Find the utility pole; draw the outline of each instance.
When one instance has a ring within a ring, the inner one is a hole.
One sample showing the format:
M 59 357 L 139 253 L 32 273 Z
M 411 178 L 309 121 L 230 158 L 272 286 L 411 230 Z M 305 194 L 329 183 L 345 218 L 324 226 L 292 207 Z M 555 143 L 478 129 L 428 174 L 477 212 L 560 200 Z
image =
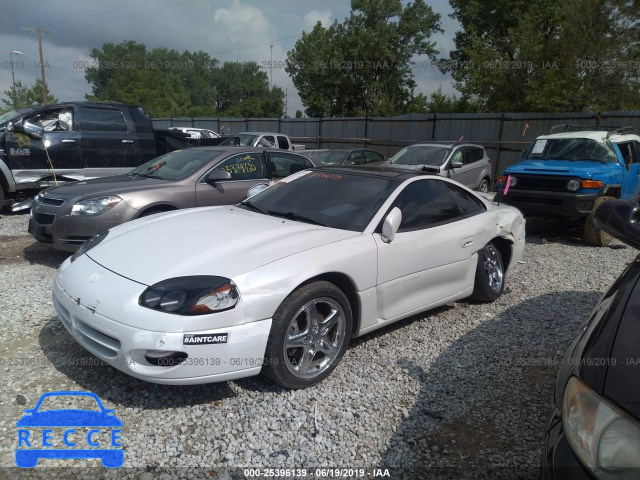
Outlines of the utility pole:
M 41 74 L 42 90 L 42 101 L 43 105 L 47 103 L 48 94 L 47 89 L 45 78 L 44 63 L 42 43 L 42 33 L 51 34 L 56 33 L 44 30 L 39 27 L 27 27 L 21 26 L 21 29 L 33 32 L 37 34 L 38 38 L 39 49 L 40 65 Z
M 13 109 L 17 108 L 17 103 L 15 85 L 15 81 L 14 64 L 13 59 L 14 51 L 10 52 L 11 63 L 12 83 L 13 104 Z
M 273 64 L 273 43 L 271 37 L 270 35 L 270 38 L 270 84 L 270 91 L 272 88 L 272 82 Z

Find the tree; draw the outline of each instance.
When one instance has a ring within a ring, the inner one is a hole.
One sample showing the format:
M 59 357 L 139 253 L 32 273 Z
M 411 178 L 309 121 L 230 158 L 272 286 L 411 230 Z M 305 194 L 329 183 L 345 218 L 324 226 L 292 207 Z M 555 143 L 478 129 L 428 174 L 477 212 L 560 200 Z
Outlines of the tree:
M 42 100 L 42 83 L 40 79 L 36 79 L 34 85 L 30 87 L 23 84 L 20 80 L 16 81 L 14 86 L 3 92 L 7 98 L 2 100 L 2 101 L 7 109 L 16 109 L 40 105 Z M 47 90 L 47 104 L 57 103 L 58 99 L 50 93 L 49 87 Z
M 198 116 L 210 115 L 225 116 L 273 117 L 281 115 L 284 108 L 284 92 L 278 87 L 269 90 L 267 74 L 254 62 L 226 62 L 222 65 L 205 52 L 180 52 L 163 48 L 155 48 L 149 51 L 145 45 L 130 40 L 119 44 L 105 43 L 101 49 L 92 49 L 93 64 L 86 69 L 85 77 L 92 87 L 92 94 L 86 97 L 93 100 L 109 100 L 142 105 L 153 117 Z
M 455 39 L 456 49 L 451 52 L 449 61 L 443 63 L 443 71 L 450 71 L 462 96 L 476 100 L 481 109 L 487 111 L 563 111 L 608 110 L 637 108 L 640 104 L 638 57 L 640 51 L 638 38 L 640 5 L 636 0 L 568 0 L 561 2 L 546 0 L 531 2 L 516 0 L 493 0 L 487 3 L 476 0 L 451 0 L 455 18 L 461 23 L 463 30 L 457 33 Z
M 440 87 L 437 91 L 432 93 L 426 105 L 426 111 L 433 113 L 461 113 L 476 112 L 480 109 L 474 100 L 464 96 L 449 95 L 444 93 Z
M 350 16 L 342 23 L 335 22 L 327 28 L 317 23 L 310 33 L 304 32 L 292 50 L 288 52 L 285 69 L 298 90 L 308 116 L 349 116 L 370 115 L 381 116 L 407 113 L 415 107 L 414 96 L 415 83 L 412 72 L 412 59 L 414 55 L 426 55 L 434 60 L 437 53 L 434 43 L 429 41 L 431 34 L 440 31 L 439 16 L 422 0 L 417 0 L 404 6 L 400 0 L 352 0 Z

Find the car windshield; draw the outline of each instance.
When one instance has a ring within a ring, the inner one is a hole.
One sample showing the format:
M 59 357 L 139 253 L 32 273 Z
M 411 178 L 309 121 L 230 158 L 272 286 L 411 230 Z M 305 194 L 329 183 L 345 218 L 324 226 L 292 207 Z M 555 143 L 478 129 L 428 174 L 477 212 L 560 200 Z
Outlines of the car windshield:
M 257 137 L 257 135 L 244 133 L 241 133 L 237 135 L 240 139 L 240 145 L 243 146 L 252 146 L 254 141 Z
M 145 163 L 127 173 L 127 175 L 134 176 L 144 176 L 148 177 L 174 181 L 181 180 L 188 177 L 215 158 L 220 153 L 207 150 L 203 150 L 195 148 L 180 150 L 174 151 Z
M 564 138 L 560 139 L 540 139 L 535 141 L 528 155 L 529 159 L 578 161 L 579 160 L 596 161 L 606 163 L 615 163 L 617 158 L 612 146 L 609 142 L 602 143 L 592 139 L 584 138 Z
M 314 155 L 313 158 L 317 166 L 322 166 L 341 165 L 347 155 L 348 151 L 344 150 L 334 150 L 332 151 L 320 152 Z
M 93 411 L 101 412 L 101 410 L 95 399 L 91 396 L 79 395 L 55 395 L 44 398 L 38 409 L 38 412 L 57 410 L 64 410 L 69 409 Z
M 360 175 L 341 172 L 305 170 L 284 179 L 242 203 L 243 207 L 271 215 L 329 227 L 362 232 L 383 203 L 399 184 L 396 180 L 365 175 Z
M 11 110 L 1 115 L 0 116 L 0 124 L 1 124 L 19 115 L 19 112 L 15 110 Z
M 429 145 L 414 145 L 406 147 L 393 156 L 389 161 L 390 164 L 411 165 L 418 165 L 439 166 L 443 164 L 450 150 L 449 147 Z

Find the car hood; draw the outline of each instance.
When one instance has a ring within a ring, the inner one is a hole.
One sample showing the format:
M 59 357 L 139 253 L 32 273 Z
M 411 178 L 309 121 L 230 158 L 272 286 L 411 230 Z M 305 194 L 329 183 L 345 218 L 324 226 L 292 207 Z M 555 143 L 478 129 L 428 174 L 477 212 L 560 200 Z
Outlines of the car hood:
M 360 235 L 362 233 L 319 226 L 256 213 L 233 206 L 223 206 L 187 209 L 146 217 L 115 227 L 102 242 L 87 253 L 90 258 L 107 269 L 139 283 L 150 285 L 169 278 L 193 275 L 217 275 L 232 278 L 264 265 L 299 252 Z
M 47 197 L 63 199 L 76 198 L 86 198 L 104 195 L 122 195 L 128 193 L 169 185 L 176 182 L 160 179 L 141 176 L 118 175 L 75 182 L 60 186 L 47 189 L 42 194 Z
M 583 178 L 606 173 L 610 173 L 618 168 L 617 164 L 613 163 L 604 163 L 593 161 L 577 161 L 555 160 L 525 160 L 509 167 L 505 170 L 505 174 L 551 174 L 571 176 L 578 176 Z

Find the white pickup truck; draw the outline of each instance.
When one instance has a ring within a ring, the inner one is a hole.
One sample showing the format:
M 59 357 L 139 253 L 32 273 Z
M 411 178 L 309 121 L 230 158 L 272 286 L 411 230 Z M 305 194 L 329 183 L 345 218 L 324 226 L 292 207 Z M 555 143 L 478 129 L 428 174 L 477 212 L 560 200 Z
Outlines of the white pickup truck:
M 244 132 L 236 134 L 240 139 L 240 146 L 249 146 L 275 148 L 287 150 L 301 150 L 305 149 L 305 145 L 301 144 L 293 144 L 288 136 L 280 133 L 262 132 Z

